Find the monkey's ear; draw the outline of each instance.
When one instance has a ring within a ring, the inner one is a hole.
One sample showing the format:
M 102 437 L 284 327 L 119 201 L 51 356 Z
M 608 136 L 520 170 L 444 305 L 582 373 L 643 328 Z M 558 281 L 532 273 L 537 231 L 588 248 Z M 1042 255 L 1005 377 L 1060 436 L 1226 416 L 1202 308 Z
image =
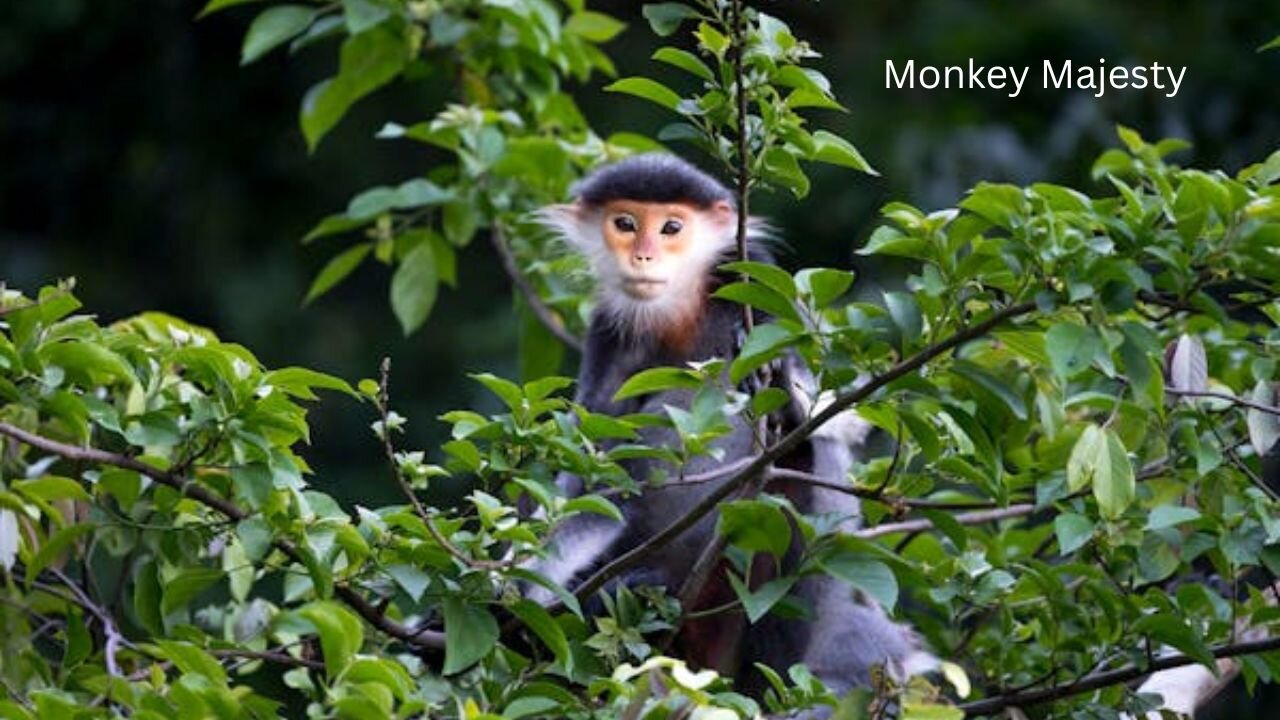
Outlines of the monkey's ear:
M 537 218 L 542 225 L 555 232 L 572 245 L 579 246 L 584 245 L 583 226 L 587 216 L 586 208 L 577 202 L 570 203 L 549 205 L 538 211 Z
M 714 203 L 711 208 L 711 213 L 712 217 L 717 224 L 724 226 L 730 226 L 736 223 L 737 214 L 732 204 L 725 200 L 721 200 Z

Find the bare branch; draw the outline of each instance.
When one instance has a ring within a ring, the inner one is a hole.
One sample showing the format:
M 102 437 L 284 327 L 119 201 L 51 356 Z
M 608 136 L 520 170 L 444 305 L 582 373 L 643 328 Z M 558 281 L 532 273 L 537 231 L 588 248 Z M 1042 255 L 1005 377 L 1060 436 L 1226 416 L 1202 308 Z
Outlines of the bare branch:
M 559 317 L 549 308 L 525 275 L 521 272 L 515 257 L 507 245 L 500 228 L 495 225 L 490 231 L 490 239 L 498 255 L 504 270 L 521 293 L 530 309 L 543 325 L 558 339 L 567 346 L 580 353 L 584 350 L 583 341 L 568 331 Z
M 1230 402 L 1235 405 L 1246 407 L 1268 414 L 1280 416 L 1280 408 L 1221 392 L 1188 390 L 1166 387 L 1166 394 L 1184 397 L 1201 397 L 1218 399 Z
M 747 97 L 743 64 L 746 40 L 744 14 L 741 0 L 732 0 L 730 8 L 731 37 L 730 62 L 734 78 L 735 126 L 736 154 L 735 161 L 737 208 L 736 242 L 739 261 L 748 261 L 747 241 L 750 187 L 750 166 L 747 118 Z M 753 328 L 753 313 L 750 306 L 744 305 L 742 309 L 744 325 L 748 334 Z M 743 279 L 748 280 L 744 273 Z
M 959 514 L 954 516 L 954 520 L 962 525 L 975 525 L 1028 515 L 1036 510 L 1036 506 L 1030 503 L 1021 503 L 1007 507 Z M 887 523 L 856 531 L 852 534 L 860 538 L 869 539 L 902 532 L 921 532 L 931 530 L 935 527 L 932 521 L 925 519 L 918 519 L 894 523 Z
M 71 595 L 65 595 L 59 591 L 57 586 L 38 581 L 32 583 L 33 587 L 62 598 L 79 606 L 99 621 L 105 639 L 104 658 L 107 671 L 113 677 L 123 677 L 117 661 L 117 654 L 120 646 L 133 647 L 132 643 L 124 638 L 111 614 L 97 603 L 74 581 L 59 570 L 50 567 L 44 572 L 55 577 Z
M 958 706 L 969 717 L 995 714 L 1009 707 L 1022 707 L 1040 704 L 1132 681 L 1155 672 L 1197 663 L 1195 659 L 1183 654 L 1161 656 L 1144 665 L 1130 665 L 1117 669 L 1090 674 L 1070 683 L 1034 690 L 998 695 Z M 1246 641 L 1219 646 L 1210 650 L 1213 657 L 1220 659 L 1280 650 L 1280 636 L 1261 640 Z
M 223 659 L 262 661 L 293 667 L 302 667 L 314 670 L 323 670 L 325 666 L 320 661 L 296 657 L 287 653 L 282 649 L 257 651 L 239 648 L 234 649 L 213 649 L 209 651 L 212 656 Z

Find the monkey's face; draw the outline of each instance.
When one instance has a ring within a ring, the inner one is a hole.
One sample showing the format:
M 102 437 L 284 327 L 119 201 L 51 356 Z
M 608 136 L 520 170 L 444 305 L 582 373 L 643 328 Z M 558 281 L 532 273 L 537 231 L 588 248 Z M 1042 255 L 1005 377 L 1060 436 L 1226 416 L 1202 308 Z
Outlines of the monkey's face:
M 607 202 L 599 211 L 598 219 L 602 241 L 615 270 L 611 278 L 625 295 L 636 301 L 649 302 L 682 295 L 690 290 L 689 283 L 707 272 L 709 262 L 724 249 L 723 239 L 731 230 L 733 214 L 729 206 L 702 209 L 683 203 L 650 203 L 625 200 Z

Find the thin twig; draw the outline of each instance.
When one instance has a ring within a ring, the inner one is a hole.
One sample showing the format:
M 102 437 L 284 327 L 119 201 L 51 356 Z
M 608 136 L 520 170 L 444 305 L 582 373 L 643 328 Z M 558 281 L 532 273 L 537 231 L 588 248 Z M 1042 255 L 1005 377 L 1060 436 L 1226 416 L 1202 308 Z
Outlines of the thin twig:
M 823 425 L 840 413 L 896 380 L 918 370 L 928 362 L 966 342 L 983 336 L 1004 322 L 1036 310 L 1035 302 L 1022 302 L 996 311 L 983 321 L 955 333 L 942 342 L 924 349 L 853 390 L 838 395 L 830 404 L 804 421 L 755 458 L 750 464 L 710 493 L 684 514 L 644 542 L 606 564 L 581 584 L 574 594 L 579 598 L 588 597 L 616 576 L 640 563 L 651 553 L 660 549 L 692 527 L 744 484 L 764 472 L 777 460 L 795 450 Z
M 213 649 L 209 651 L 212 656 L 222 659 L 238 659 L 269 662 L 275 664 L 318 670 L 323 670 L 325 666 L 320 661 L 296 657 L 287 653 L 281 648 L 273 650 L 256 651 L 245 649 Z
M 1233 404 L 1253 409 L 1265 413 L 1280 416 L 1280 407 L 1273 406 L 1253 401 L 1249 399 L 1238 397 L 1230 394 L 1213 391 L 1202 391 L 1171 388 L 1166 388 L 1166 394 L 1184 397 L 1198 397 L 1213 398 L 1227 401 Z
M 567 346 L 580 353 L 584 350 L 583 340 L 568 331 L 553 310 L 549 308 L 525 275 L 521 272 L 515 257 L 506 243 L 500 228 L 494 226 L 490 233 L 490 239 L 498 255 L 504 270 L 521 293 L 530 309 L 543 325 L 558 339 Z
M 1067 684 L 1023 692 L 1005 694 L 963 704 L 958 707 L 968 716 L 992 715 L 1009 707 L 1019 707 L 1040 704 L 1132 681 L 1155 672 L 1197 663 L 1196 659 L 1183 654 L 1175 654 L 1157 658 L 1149 664 L 1127 666 L 1113 670 L 1090 674 Z M 1280 650 L 1280 636 L 1260 640 L 1248 641 L 1220 646 L 1212 649 L 1210 654 L 1219 659 L 1270 652 Z
M 750 185 L 750 171 L 749 144 L 747 134 L 747 101 L 743 65 L 746 42 L 742 2 L 738 0 L 732 0 L 730 9 L 731 35 L 730 61 L 734 78 L 734 97 L 736 108 L 736 177 L 737 213 L 736 242 L 739 261 L 748 261 L 747 241 Z M 748 334 L 753 330 L 753 314 L 751 306 L 743 304 L 743 321 Z
M 767 475 L 769 480 L 785 480 L 797 482 L 860 498 L 882 502 L 889 505 L 918 509 L 979 509 L 1000 507 L 993 501 L 948 501 L 892 496 L 887 496 L 879 489 L 861 487 L 833 481 L 814 474 L 787 468 L 768 468 Z
M 478 569 L 496 569 L 508 566 L 505 562 L 473 558 L 455 545 L 436 528 L 429 512 L 418 498 L 399 467 L 389 425 L 389 391 L 390 357 L 384 357 L 380 367 L 380 375 L 379 388 L 375 403 L 381 419 L 381 438 L 385 455 L 394 481 L 407 498 L 433 540 L 450 555 L 469 568 Z
M 97 603 L 74 581 L 58 569 L 50 568 L 44 571 L 54 577 L 70 592 L 71 598 L 57 591 L 57 586 L 47 584 L 39 581 L 33 582 L 32 586 L 70 601 L 84 609 L 99 621 L 105 639 L 104 658 L 107 671 L 113 677 L 122 677 L 117 660 L 117 654 L 120 646 L 134 647 L 119 630 L 113 617 Z
M 1028 515 L 1036 510 L 1036 505 L 1028 503 L 1020 503 L 1009 507 L 958 514 L 953 519 L 961 525 L 975 525 Z M 934 529 L 934 523 L 926 518 L 894 523 L 887 523 L 856 531 L 850 534 L 861 538 L 869 539 L 902 532 L 920 532 Z
M 161 484 L 166 485 L 235 521 L 244 520 L 250 514 L 234 503 L 213 493 L 193 479 L 154 467 L 127 456 L 90 447 L 73 446 L 32 433 L 6 422 L 0 422 L 0 433 L 30 446 L 68 459 L 113 466 L 137 472 Z M 345 583 L 334 586 L 336 596 L 377 629 L 399 640 L 424 649 L 443 649 L 445 645 L 443 633 L 408 628 L 387 617 L 356 590 Z M 273 545 L 293 561 L 304 564 L 300 551 L 290 542 L 282 538 L 273 538 Z

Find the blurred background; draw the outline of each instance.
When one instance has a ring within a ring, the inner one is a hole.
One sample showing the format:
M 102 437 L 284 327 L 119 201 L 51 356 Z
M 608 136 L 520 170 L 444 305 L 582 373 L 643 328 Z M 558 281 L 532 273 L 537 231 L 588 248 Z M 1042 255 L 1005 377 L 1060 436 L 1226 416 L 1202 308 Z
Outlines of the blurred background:
M 354 379 L 373 376 L 382 355 L 393 357 L 393 403 L 411 419 L 406 446 L 433 449 L 445 435 L 438 414 L 455 407 L 493 408 L 467 371 L 515 376 L 515 333 L 508 281 L 487 243 L 476 242 L 460 255 L 459 291 L 445 290 L 424 330 L 403 338 L 387 305 L 388 270 L 371 263 L 311 308 L 299 303 L 311 278 L 338 245 L 301 247 L 298 240 L 316 221 L 371 184 L 397 182 L 426 172 L 429 160 L 420 146 L 372 139 L 384 118 L 409 123 L 432 114 L 443 98 L 427 83 L 399 82 L 359 104 L 310 158 L 297 125 L 297 108 L 309 85 L 333 72 L 337 53 L 327 44 L 290 59 L 276 52 L 244 70 L 238 67 L 241 37 L 257 9 L 251 5 L 195 21 L 202 0 L 0 2 L 0 281 L 29 292 L 65 276 L 77 276 L 79 296 L 106 321 L 154 308 L 186 317 L 250 348 L 269 366 L 305 365 Z M 758 197 L 752 209 L 772 217 L 793 248 L 783 264 L 855 266 L 853 252 L 870 234 L 882 203 L 900 198 L 929 210 L 953 205 L 976 180 L 1024 182 L 1046 180 L 1095 190 L 1087 171 L 1100 149 L 1115 144 L 1113 124 L 1123 122 L 1151 138 L 1178 136 L 1194 144 L 1177 162 L 1233 172 L 1280 147 L 1280 52 L 1256 53 L 1255 48 L 1280 33 L 1280 1 L 1251 0 L 1211 3 L 1057 0 L 1037 2 L 918 0 L 891 3 L 763 2 L 756 6 L 782 18 L 825 56 L 815 64 L 831 78 L 848 115 L 826 113 L 819 122 L 853 141 L 882 175 L 877 179 L 826 166 L 812 166 L 813 192 L 801 202 L 783 194 Z M 369 426 L 371 409 L 333 397 L 315 411 L 312 458 L 321 488 L 349 499 L 375 493 L 386 484 Z M 1101 57 L 1110 65 L 1187 65 L 1183 87 L 1174 99 L 1157 90 L 1110 92 L 1098 100 L 1085 91 L 1045 91 L 1037 87 L 1043 59 L 1096 65 Z M 885 90 L 884 60 L 963 65 L 972 56 L 980 65 L 1032 65 L 1028 86 L 1017 99 L 993 90 Z M 602 78 L 575 90 L 585 114 L 603 135 L 620 129 L 653 133 L 671 118 L 643 101 L 602 94 Z M 590 2 L 631 24 L 609 49 L 622 75 L 665 73 L 647 60 L 656 44 L 633 1 Z M 894 281 L 862 269 L 864 288 Z M 361 468 L 371 468 L 379 480 L 368 484 Z

